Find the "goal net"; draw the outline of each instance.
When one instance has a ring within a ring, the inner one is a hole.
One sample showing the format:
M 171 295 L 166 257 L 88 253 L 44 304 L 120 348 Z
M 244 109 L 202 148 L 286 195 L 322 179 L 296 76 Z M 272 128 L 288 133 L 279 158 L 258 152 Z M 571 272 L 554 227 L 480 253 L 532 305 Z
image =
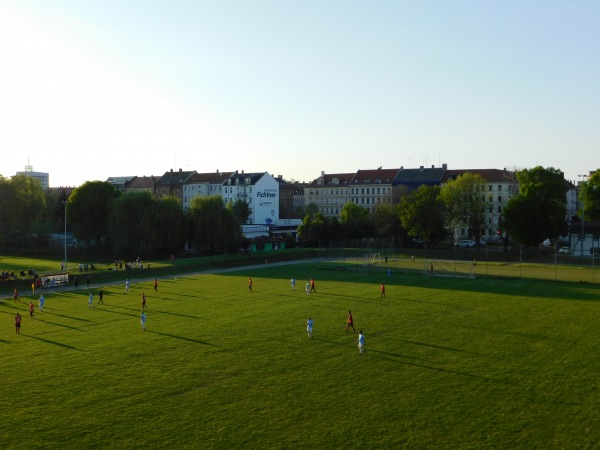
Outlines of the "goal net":
M 423 275 L 428 276 L 463 277 L 470 278 L 476 278 L 476 263 L 472 261 L 442 260 L 436 260 L 426 259 L 424 262 Z
M 381 262 L 381 258 L 380 253 L 373 253 L 371 254 L 367 254 L 363 255 L 363 264 L 366 265 L 371 265 L 378 264 Z

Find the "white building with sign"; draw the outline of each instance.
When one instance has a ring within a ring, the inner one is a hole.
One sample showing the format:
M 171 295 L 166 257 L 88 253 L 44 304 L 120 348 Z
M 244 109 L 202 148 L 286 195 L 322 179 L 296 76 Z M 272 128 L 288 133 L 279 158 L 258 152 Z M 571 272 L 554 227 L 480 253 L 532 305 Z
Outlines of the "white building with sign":
M 235 202 L 240 199 L 244 200 L 249 206 L 252 212 L 248 220 L 248 224 L 262 225 L 276 225 L 279 220 L 279 184 L 276 179 L 267 172 L 259 173 L 246 173 L 237 171 L 232 174 L 224 181 L 222 194 L 225 202 Z

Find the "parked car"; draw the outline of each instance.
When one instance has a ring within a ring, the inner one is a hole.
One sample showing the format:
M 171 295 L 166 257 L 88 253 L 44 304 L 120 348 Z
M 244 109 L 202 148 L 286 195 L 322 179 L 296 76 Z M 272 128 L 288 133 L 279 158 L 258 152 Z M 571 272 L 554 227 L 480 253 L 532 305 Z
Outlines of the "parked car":
M 570 247 L 564 246 L 559 249 L 558 254 L 570 254 Z
M 455 246 L 460 247 L 475 247 L 476 244 L 475 241 L 471 240 L 462 240 L 456 243 L 455 242 Z

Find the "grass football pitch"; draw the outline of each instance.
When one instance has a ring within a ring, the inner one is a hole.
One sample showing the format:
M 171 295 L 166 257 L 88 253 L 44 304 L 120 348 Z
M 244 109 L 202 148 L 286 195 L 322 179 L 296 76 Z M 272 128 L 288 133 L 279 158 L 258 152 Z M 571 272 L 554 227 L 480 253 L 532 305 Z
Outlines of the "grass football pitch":
M 97 286 L 93 286 L 94 308 L 88 308 L 88 289 L 47 292 L 44 310 L 39 312 L 36 297 L 22 293 L 21 303 L 4 296 L 0 305 L 0 448 L 54 449 L 77 448 L 418 448 L 595 448 L 600 446 L 599 397 L 600 287 L 590 284 L 524 280 L 429 277 L 393 271 L 389 279 L 384 268 L 351 266 L 344 270 L 326 262 L 243 269 L 228 273 L 173 276 L 159 279 L 158 292 L 154 292 L 151 279 L 134 281 L 128 294 L 122 284 L 105 286 L 104 305 L 98 305 Z M 345 331 L 348 311 L 353 313 L 356 330 L 364 330 L 366 353 L 359 355 L 356 334 Z M 140 321 L 142 291 L 147 294 L 147 330 L 142 332 Z M 317 293 L 305 295 L 305 282 L 314 277 Z M 307 339 L 306 319 L 314 318 L 314 339 Z M 14 316 L 18 311 L 23 317 L 20 335 L 15 333 Z M 29 318 L 28 301 L 35 303 L 35 318 Z M 380 298 L 380 282 L 386 283 L 386 298 Z M 296 291 L 290 291 L 290 277 L 297 279 Z M 248 276 L 253 278 L 253 293 L 248 290 Z

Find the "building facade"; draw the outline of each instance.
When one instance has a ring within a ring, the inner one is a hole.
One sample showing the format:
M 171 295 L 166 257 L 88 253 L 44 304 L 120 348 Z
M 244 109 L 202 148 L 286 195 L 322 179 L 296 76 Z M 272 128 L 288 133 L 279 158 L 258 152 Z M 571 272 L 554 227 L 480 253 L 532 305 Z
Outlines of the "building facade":
M 226 203 L 235 202 L 240 199 L 244 200 L 251 209 L 251 213 L 248 219 L 248 224 L 258 224 L 275 225 L 279 220 L 279 184 L 276 179 L 267 172 L 257 173 L 247 173 L 235 171 L 223 182 L 223 198 Z
M 381 204 L 386 204 L 391 205 L 393 201 L 393 183 L 400 169 L 383 169 L 380 167 L 375 170 L 358 170 L 353 177 L 349 186 L 350 194 L 350 201 L 369 210 L 370 212 L 374 212 L 377 206 Z
M 304 196 L 305 206 L 312 204 L 317 206 L 319 211 L 326 217 L 339 217 L 343 207 L 350 199 L 350 183 L 355 175 L 355 173 L 326 174 L 322 171 L 320 177 L 312 181 L 304 189 Z
M 34 172 L 32 165 L 25 166 L 25 171 L 21 172 L 17 172 L 16 175 L 22 175 L 33 178 L 38 180 L 43 190 L 46 191 L 49 189 L 49 173 L 39 172 Z
M 198 172 L 194 171 L 184 171 L 180 169 L 174 172 L 172 168 L 170 171 L 165 173 L 156 183 L 156 197 L 161 198 L 168 196 L 172 196 L 178 199 L 183 206 L 183 192 L 185 183 Z
M 203 197 L 217 195 L 223 198 L 223 186 L 228 177 L 234 173 L 232 172 L 220 172 L 218 169 L 216 172 L 208 173 L 195 173 L 184 183 L 183 190 L 183 200 L 182 205 L 184 210 L 190 210 L 192 200 L 197 197 Z
M 518 194 L 518 187 L 515 172 L 505 170 L 493 169 L 470 169 L 468 170 L 447 170 L 444 175 L 443 184 L 466 173 L 471 173 L 480 175 L 487 183 L 481 187 L 481 197 L 484 204 L 484 224 L 481 238 L 485 240 L 497 236 L 497 232 L 504 208 L 512 196 Z M 462 239 L 466 239 L 471 238 L 471 231 L 465 226 L 456 226 L 453 231 L 453 237 L 456 243 Z

